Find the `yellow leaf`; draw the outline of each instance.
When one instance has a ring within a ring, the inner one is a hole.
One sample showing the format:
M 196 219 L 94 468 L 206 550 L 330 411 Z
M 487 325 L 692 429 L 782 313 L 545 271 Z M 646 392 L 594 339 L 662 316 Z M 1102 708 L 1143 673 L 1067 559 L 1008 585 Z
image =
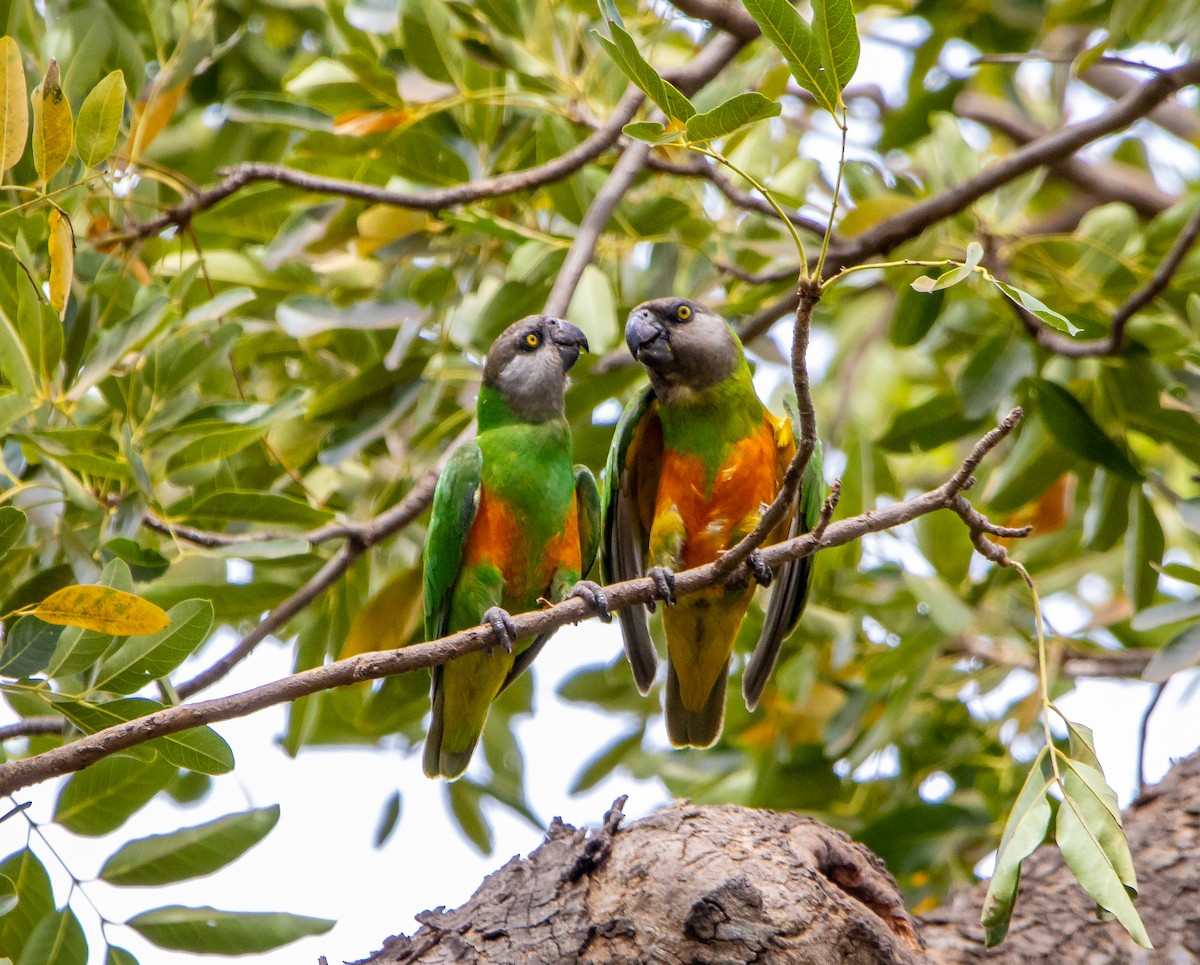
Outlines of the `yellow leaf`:
M 135 118 L 129 135 L 127 156 L 131 161 L 140 158 L 170 121 L 180 100 L 187 89 L 190 77 L 183 82 L 160 92 L 153 86 L 146 102 L 139 101 L 135 108 Z
M 400 573 L 385 585 L 355 616 L 343 645 L 340 657 L 346 658 L 369 652 L 404 647 L 423 622 L 423 603 L 422 570 L 418 567 Z
M 380 204 L 369 207 L 358 216 L 356 224 L 359 236 L 355 246 L 359 254 L 369 254 L 380 247 L 402 237 L 427 230 L 430 220 L 428 212 L 404 209 L 389 205 Z
M 333 132 L 340 135 L 351 136 L 364 136 L 368 134 L 384 132 L 391 130 L 414 119 L 412 112 L 402 108 L 389 108 L 389 109 L 369 111 L 355 110 L 344 112 L 335 118 L 333 124 Z
M 860 233 L 889 217 L 902 213 L 915 204 L 915 199 L 894 193 L 885 193 L 863 199 L 845 214 L 838 226 L 838 232 L 845 236 L 852 236 Z
M 169 618 L 161 608 L 130 593 L 99 585 L 74 585 L 60 589 L 44 600 L 34 611 L 34 615 L 45 622 L 60 625 L 73 626 L 121 636 L 140 635 L 156 633 L 169 625 Z
M 70 104 L 60 87 L 60 74 L 57 60 L 51 59 L 43 81 L 32 93 L 33 111 L 33 148 L 34 164 L 40 179 L 47 184 L 65 162 L 73 147 L 73 118 Z
M 73 230 L 69 219 L 57 208 L 52 208 L 49 217 L 49 233 L 48 248 L 50 264 L 49 295 L 51 305 L 58 311 L 60 318 L 64 316 L 73 275 L 74 252 L 75 248 Z
M 28 109 L 26 103 L 26 83 L 21 53 L 16 43 L 10 36 L 0 37 L 0 173 L 6 171 L 18 161 L 23 153 L 28 132 Z

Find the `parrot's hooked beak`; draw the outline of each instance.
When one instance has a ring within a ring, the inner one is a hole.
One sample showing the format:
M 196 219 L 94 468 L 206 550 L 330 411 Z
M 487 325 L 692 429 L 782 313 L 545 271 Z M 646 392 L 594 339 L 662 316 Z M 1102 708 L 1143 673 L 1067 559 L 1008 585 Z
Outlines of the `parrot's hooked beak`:
M 554 318 L 548 318 L 547 323 L 547 330 L 549 338 L 558 350 L 564 373 L 570 370 L 577 360 L 582 351 L 589 351 L 588 341 L 583 331 L 566 320 Z
M 630 316 L 627 322 L 625 332 L 626 342 L 630 352 L 637 361 L 650 365 L 667 361 L 671 354 L 669 329 L 648 309 L 639 309 Z

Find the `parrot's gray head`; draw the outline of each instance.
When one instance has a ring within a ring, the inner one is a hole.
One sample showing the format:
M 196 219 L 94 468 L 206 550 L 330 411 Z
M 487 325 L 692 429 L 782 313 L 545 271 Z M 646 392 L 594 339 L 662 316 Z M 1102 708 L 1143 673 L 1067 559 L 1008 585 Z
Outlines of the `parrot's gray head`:
M 633 357 L 645 366 L 657 396 L 665 402 L 672 396 L 706 388 L 723 380 L 732 372 L 740 356 L 740 344 L 726 320 L 704 305 L 685 299 L 671 297 L 650 300 L 636 307 L 630 314 L 625 329 L 626 343 Z
M 498 390 L 508 405 L 519 418 L 532 422 L 539 422 L 563 414 L 567 373 L 588 345 L 585 335 L 578 327 L 562 319 L 541 315 L 524 318 L 510 326 L 494 341 L 487 354 L 483 372 L 483 384 Z

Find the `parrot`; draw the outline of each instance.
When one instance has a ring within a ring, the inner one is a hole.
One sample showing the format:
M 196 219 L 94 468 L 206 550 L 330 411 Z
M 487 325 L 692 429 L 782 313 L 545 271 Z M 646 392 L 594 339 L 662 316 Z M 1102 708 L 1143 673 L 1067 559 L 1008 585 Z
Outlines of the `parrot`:
M 465 772 L 494 698 L 526 668 L 551 634 L 542 634 L 514 655 L 517 633 L 508 611 L 521 612 L 571 596 L 584 596 L 602 618 L 611 619 L 601 587 L 583 578 L 592 567 L 599 546 L 600 498 L 595 478 L 585 466 L 573 466 L 572 436 L 563 412 L 567 373 L 588 345 L 584 332 L 566 320 L 537 314 L 514 323 L 496 338 L 486 354 L 477 405 L 476 439 L 456 448 L 440 474 L 433 499 L 423 561 L 425 635 L 430 640 L 483 623 L 490 626 L 497 640 L 491 649 L 459 656 L 432 670 L 432 715 L 422 761 L 426 775 L 454 780 Z
M 601 564 L 606 582 L 650 576 L 665 607 L 663 614 L 668 666 L 664 704 L 668 736 L 674 746 L 709 747 L 719 738 L 724 722 L 726 684 L 733 645 L 756 587 L 752 581 L 740 589 L 717 585 L 675 601 L 673 572 L 712 562 L 752 530 L 775 497 L 800 437 L 798 410 L 790 399 L 788 417 L 777 419 L 765 408 L 754 388 L 742 344 L 726 320 L 702 303 L 670 297 L 647 301 L 630 312 L 625 331 L 628 350 L 646 368 L 650 384 L 627 404 L 616 428 L 604 475 Z M 782 565 L 774 583 L 761 634 L 743 676 L 743 693 L 748 709 L 755 709 L 785 640 L 805 607 L 811 572 L 811 556 Z M 647 694 L 656 676 L 657 656 L 643 607 L 626 607 L 618 613 L 625 649 L 639 692 Z M 770 536 L 772 543 L 816 527 L 825 495 L 819 442 L 806 468 L 795 509 Z M 756 550 L 746 562 L 757 583 L 766 586 L 773 576 Z

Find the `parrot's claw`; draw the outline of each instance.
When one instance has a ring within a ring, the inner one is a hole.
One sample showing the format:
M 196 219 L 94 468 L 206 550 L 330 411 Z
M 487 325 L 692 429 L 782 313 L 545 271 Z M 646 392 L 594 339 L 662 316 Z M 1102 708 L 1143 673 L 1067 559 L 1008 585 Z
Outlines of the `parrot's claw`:
M 578 580 L 567 597 L 578 597 L 586 601 L 596 612 L 602 622 L 607 624 L 612 622 L 612 617 L 607 600 L 602 588 L 594 582 L 589 580 Z
M 483 621 L 490 626 L 496 638 L 496 643 L 489 646 L 488 651 L 489 657 L 496 645 L 502 646 L 509 655 L 513 653 L 513 645 L 517 638 L 518 631 L 509 613 L 500 607 L 491 607 L 483 613 Z
M 748 570 L 758 584 L 763 587 L 770 587 L 774 574 L 763 558 L 761 552 L 757 549 L 750 552 L 746 559 Z
M 669 606 L 676 603 L 675 578 L 674 573 L 666 567 L 657 566 L 649 568 L 646 575 L 654 582 L 656 596 Z M 648 608 L 653 612 L 655 607 L 652 600 L 647 603 Z

